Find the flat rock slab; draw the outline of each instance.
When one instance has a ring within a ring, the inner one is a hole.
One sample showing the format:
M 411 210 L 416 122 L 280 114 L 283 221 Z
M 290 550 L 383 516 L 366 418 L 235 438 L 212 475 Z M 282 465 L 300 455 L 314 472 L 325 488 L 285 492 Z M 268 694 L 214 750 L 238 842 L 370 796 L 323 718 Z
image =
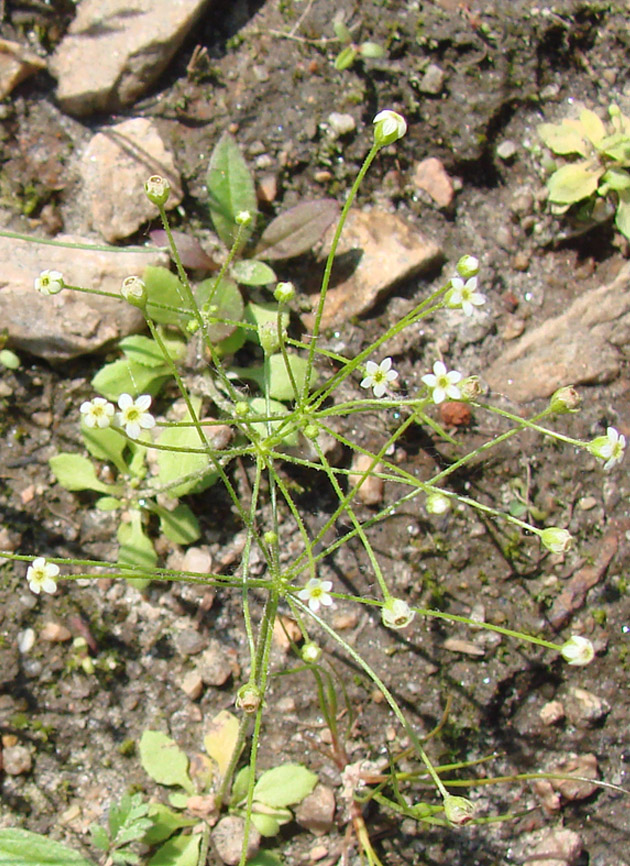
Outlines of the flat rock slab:
M 485 374 L 485 379 L 493 390 L 504 394 L 518 402 L 527 402 L 537 398 L 549 397 L 560 387 L 576 384 L 599 384 L 611 381 L 619 374 L 623 356 L 619 348 L 630 340 L 630 264 L 625 264 L 612 282 L 586 292 L 576 299 L 563 314 L 549 320 L 511 345 L 491 366 Z
M 89 115 L 96 111 L 113 112 L 131 104 L 149 88 L 162 73 L 209 0 L 126 0 L 82 0 L 77 7 L 77 14 L 49 63 L 50 72 L 58 81 L 57 98 L 62 109 L 69 114 L 80 116 Z
M 153 175 L 161 175 L 169 181 L 172 189 L 167 203 L 168 209 L 177 206 L 183 198 L 180 176 L 176 169 L 174 156 L 166 147 L 153 122 L 144 118 L 133 118 L 99 132 L 90 141 L 81 159 L 80 168 L 88 204 L 90 225 L 109 242 L 129 237 L 145 222 L 158 216 L 158 208 L 145 196 L 144 183 Z
M 332 274 L 331 287 L 328 291 L 321 326 L 325 328 L 334 326 L 367 312 L 397 284 L 435 265 L 443 257 L 440 247 L 400 217 L 378 209 L 367 212 L 350 210 L 339 244 Z M 329 231 L 324 242 L 324 250 L 329 249 L 334 228 Z M 303 319 L 308 328 L 312 327 L 314 316 L 308 313 Z M 317 306 L 319 295 L 313 295 L 313 310 Z
M 94 352 L 117 339 L 142 329 L 145 320 L 139 310 L 121 300 L 66 290 L 52 296 L 43 296 L 34 289 L 34 281 L 44 269 L 59 270 L 68 284 L 118 293 L 123 277 L 130 275 L 141 275 L 147 265 L 168 265 L 168 255 L 152 248 L 144 252 L 78 250 L 0 237 L 0 259 L 3 263 L 0 279 L 0 324 L 8 331 L 10 347 L 23 350 L 52 362 L 64 361 L 83 354 Z M 94 243 L 76 236 L 60 236 L 56 239 L 72 243 Z

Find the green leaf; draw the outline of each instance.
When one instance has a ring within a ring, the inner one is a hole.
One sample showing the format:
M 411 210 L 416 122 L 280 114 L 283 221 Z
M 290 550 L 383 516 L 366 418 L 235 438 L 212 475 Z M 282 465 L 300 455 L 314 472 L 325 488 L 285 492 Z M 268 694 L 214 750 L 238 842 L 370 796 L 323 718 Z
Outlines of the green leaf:
M 145 730 L 142 735 L 139 745 L 141 763 L 146 772 L 158 783 L 167 786 L 178 785 L 190 794 L 194 794 L 194 788 L 188 773 L 188 758 L 172 739 L 162 732 L 157 731 Z
M 144 531 L 141 512 L 133 509 L 130 513 L 130 522 L 121 523 L 117 532 L 117 536 L 120 547 L 118 557 L 118 565 L 122 567 L 128 565 L 152 571 L 157 563 L 157 555 L 151 541 Z M 134 581 L 133 585 L 140 589 L 147 585 L 149 581 L 145 578 L 132 578 Z
M 106 484 L 97 478 L 94 465 L 89 459 L 79 455 L 64 452 L 49 458 L 49 464 L 58 482 L 66 489 L 72 491 L 91 490 L 103 493 L 119 494 L 121 489 L 118 485 Z
M 258 343 L 258 328 L 262 327 L 268 322 L 277 322 L 278 306 L 276 302 L 265 302 L 259 303 L 249 302 L 245 309 L 245 321 L 256 326 L 256 331 L 247 330 L 247 338 Z M 290 314 L 286 311 L 281 314 L 281 328 L 288 328 L 290 318 Z
M 549 192 L 549 201 L 561 204 L 572 204 L 590 196 L 597 190 L 599 179 L 604 172 L 604 168 L 597 164 L 589 161 L 566 165 L 554 172 L 548 180 L 547 185 Z
M 95 866 L 94 862 L 86 859 L 78 853 L 46 836 L 20 829 L 2 829 L 0 833 L 0 866 Z
M 143 274 L 143 280 L 146 286 L 148 299 L 147 306 L 147 313 L 153 321 L 163 324 L 181 325 L 182 318 L 190 317 L 190 311 L 187 303 L 184 288 L 176 275 L 165 268 L 157 266 L 147 266 Z M 162 309 L 158 304 L 167 305 L 176 309 Z
M 379 59 L 385 56 L 386 53 L 384 48 L 376 43 L 367 41 L 360 44 L 359 51 L 362 57 L 373 59 Z
M 160 520 L 160 529 L 169 539 L 178 544 L 191 544 L 199 538 L 200 534 L 199 524 L 194 514 L 188 506 L 184 504 L 180 504 L 171 511 L 160 507 L 155 508 Z
M 357 48 L 351 44 L 343 48 L 335 59 L 334 67 L 339 71 L 343 71 L 352 66 L 356 59 L 357 55 Z
M 165 364 L 160 368 L 147 366 L 128 359 L 120 359 L 102 367 L 92 380 L 92 385 L 95 390 L 109 400 L 116 401 L 122 393 L 128 393 L 135 397 L 141 394 L 148 394 L 155 396 L 170 373 L 170 368 Z
M 601 184 L 607 184 L 609 188 L 618 191 L 630 189 L 630 175 L 628 172 L 618 168 L 610 167 L 601 178 Z
M 619 192 L 619 202 L 617 208 L 615 219 L 615 224 L 619 230 L 626 238 L 630 239 L 630 190 L 624 190 Z
M 20 358 L 15 353 L 8 349 L 2 349 L 0 352 L 0 364 L 7 368 L 7 369 L 16 370 L 20 367 Z
M 273 815 L 261 814 L 253 812 L 251 818 L 252 822 L 262 837 L 272 837 L 278 834 L 280 830 L 280 824 L 276 818 Z
M 230 336 L 236 329 L 244 314 L 244 303 L 240 292 L 235 282 L 225 276 L 218 285 L 215 279 L 205 280 L 198 285 L 194 294 L 204 319 L 208 324 L 207 331 L 209 339 L 214 343 L 218 343 Z
M 312 249 L 326 231 L 339 218 L 339 204 L 333 199 L 326 198 L 304 202 L 293 207 L 276 218 L 267 226 L 260 239 L 256 253 L 269 260 L 290 258 L 300 255 Z
M 599 116 L 589 109 L 583 109 L 580 114 L 579 119 L 583 129 L 589 141 L 596 147 L 600 144 L 606 135 L 606 130 L 604 124 Z
M 238 283 L 249 286 L 262 286 L 278 281 L 275 273 L 266 263 L 253 259 L 246 259 L 237 262 L 233 265 L 231 271 L 234 278 Z
M 188 798 L 189 800 L 189 795 L 180 791 L 170 793 L 168 798 L 169 802 L 174 808 L 183 809 L 187 808 Z
M 141 335 L 131 335 L 121 340 L 119 343 L 120 348 L 128 359 L 133 360 L 137 363 L 150 367 L 162 367 L 165 363 L 165 359 L 157 342 L 151 338 Z
M 269 395 L 278 400 L 293 400 L 297 398 L 287 368 L 284 356 L 280 353 L 270 356 L 269 361 L 269 376 L 270 380 Z M 300 394 L 303 388 L 306 377 L 308 365 L 307 359 L 294 354 L 288 354 L 287 358 L 289 366 L 293 374 L 293 378 Z M 313 387 L 317 377 L 314 370 L 311 370 L 309 389 Z
M 87 427 L 82 419 L 81 430 L 87 450 L 98 459 L 112 462 L 122 474 L 128 473 L 128 467 L 123 457 L 123 453 L 128 443 L 124 436 L 111 428 Z
M 259 801 L 269 806 L 284 807 L 301 802 L 313 789 L 317 783 L 318 779 L 317 775 L 300 764 L 284 764 L 263 773 L 256 783 L 254 790 L 254 799 Z
M 537 131 L 546 146 L 556 154 L 565 155 L 576 153 L 584 157 L 588 156 L 589 149 L 580 126 L 576 129 L 574 125 L 565 120 L 560 124 L 543 123 L 537 126 Z
M 91 841 L 94 846 L 105 852 L 109 850 L 110 846 L 110 838 L 105 828 L 98 824 L 92 823 L 89 828 L 91 836 Z
M 160 484 L 166 486 L 171 496 L 178 497 L 194 491 L 199 492 L 214 484 L 218 477 L 207 454 L 190 452 L 173 452 L 158 450 L 157 457 L 159 472 L 158 479 Z M 200 449 L 202 444 L 196 427 L 173 427 L 165 428 L 157 440 L 160 445 Z M 198 398 L 192 398 L 191 402 L 195 413 L 199 413 L 202 401 Z M 188 412 L 182 421 L 192 421 Z
M 270 422 L 265 421 L 257 422 L 253 422 L 252 426 L 261 438 L 265 439 L 269 435 L 268 428 L 270 428 L 272 433 L 276 432 L 283 422 L 281 417 Z M 253 414 L 268 418 L 267 409 L 267 403 L 265 399 L 258 397 L 248 401 Z M 269 403 L 270 414 L 274 416 L 286 416 L 290 414 L 288 409 L 281 403 L 270 398 Z M 290 447 L 296 447 L 299 441 L 297 431 L 290 428 L 286 428 L 289 432 L 285 433 L 282 442 Z
M 160 803 L 152 803 L 149 807 L 149 815 L 153 822 L 152 827 L 145 833 L 144 842 L 149 845 L 153 846 L 163 841 L 171 836 L 176 830 L 192 826 L 199 822 L 188 818 Z
M 208 755 L 216 762 L 220 776 L 224 777 L 238 742 L 239 727 L 240 727 L 238 718 L 227 710 L 222 710 L 212 719 L 206 731 L 203 742 Z
M 148 866 L 198 866 L 199 855 L 199 851 L 201 840 L 201 835 L 197 834 L 185 836 L 180 834 L 168 840 L 153 856 L 148 862 Z
M 226 132 L 221 136 L 212 153 L 207 174 L 207 187 L 209 198 L 210 215 L 217 234 L 228 248 L 232 247 L 237 237 L 239 229 L 235 221 L 237 215 L 243 211 L 249 211 L 253 218 L 256 214 L 257 206 L 254 184 L 246 163 L 233 136 Z M 254 219 L 250 225 L 241 230 L 241 238 L 238 249 L 242 248 L 250 236 L 254 226 Z
M 333 28 L 336 36 L 341 42 L 350 43 L 352 40 L 352 36 L 350 31 L 344 21 L 338 19 L 333 21 Z
M 239 770 L 234 779 L 231 796 L 231 805 L 235 806 L 239 803 L 244 800 L 247 794 L 250 772 L 250 766 L 246 766 Z

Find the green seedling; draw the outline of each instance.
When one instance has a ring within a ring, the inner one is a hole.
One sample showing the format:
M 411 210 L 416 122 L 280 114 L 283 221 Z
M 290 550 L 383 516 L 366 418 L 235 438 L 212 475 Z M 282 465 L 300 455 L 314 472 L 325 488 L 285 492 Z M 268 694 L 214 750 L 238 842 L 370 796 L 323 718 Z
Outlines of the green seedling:
M 358 60 L 371 59 L 379 59 L 385 56 L 385 49 L 377 43 L 369 41 L 365 41 L 361 43 L 355 43 L 351 32 L 341 17 L 336 17 L 333 23 L 333 29 L 338 40 L 342 43 L 343 47 L 337 56 L 334 63 L 335 67 L 338 71 L 343 71 L 349 68 Z
M 606 201 L 611 198 L 614 203 L 615 225 L 626 238 L 630 239 L 630 174 L 627 170 L 630 166 L 630 118 L 623 114 L 615 104 L 609 107 L 609 122 L 605 123 L 596 113 L 587 109 L 581 111 L 578 119 L 565 117 L 560 124 L 545 123 L 538 126 L 537 130 L 544 143 L 553 153 L 572 160 L 557 168 L 546 181 L 550 200 L 555 213 L 564 213 L 576 205 L 578 219 L 599 221 L 608 216 Z

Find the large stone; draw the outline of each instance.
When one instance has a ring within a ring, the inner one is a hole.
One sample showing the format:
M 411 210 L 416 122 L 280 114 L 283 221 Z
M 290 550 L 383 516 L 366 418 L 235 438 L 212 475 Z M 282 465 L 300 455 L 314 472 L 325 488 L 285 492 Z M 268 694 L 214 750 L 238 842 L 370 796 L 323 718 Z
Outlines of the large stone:
M 620 348 L 630 341 L 630 264 L 625 264 L 611 283 L 586 292 L 576 299 L 563 314 L 547 321 L 509 347 L 491 366 L 485 374 L 485 379 L 494 391 L 503 393 L 515 401 L 524 402 L 551 395 L 560 387 L 573 384 L 599 384 L 613 380 L 619 373 L 624 356 Z
M 133 234 L 145 221 L 158 217 L 158 208 L 145 196 L 144 183 L 151 175 L 162 175 L 172 185 L 167 207 L 173 208 L 181 202 L 183 195 L 179 174 L 176 169 L 173 155 L 165 146 L 153 122 L 144 118 L 133 118 L 99 132 L 90 141 L 82 157 L 80 165 L 91 225 L 110 243 Z
M 96 111 L 111 112 L 132 104 L 162 73 L 209 0 L 136 0 L 131 4 L 125 0 L 83 0 L 77 6 L 77 15 L 50 61 L 49 68 L 58 81 L 57 98 L 63 110 L 70 114 L 84 116 Z
M 10 348 L 23 350 L 53 362 L 61 361 L 98 350 L 115 340 L 141 329 L 144 324 L 143 316 L 138 310 L 122 300 L 65 289 L 57 295 L 43 297 L 34 288 L 34 281 L 44 269 L 58 270 L 63 274 L 66 284 L 118 294 L 123 278 L 129 275 L 141 275 L 146 265 L 168 265 L 168 255 L 155 249 L 125 251 L 82 250 L 0 237 L 0 260 L 4 261 L 0 279 L 0 323 L 8 332 Z M 58 236 L 57 240 L 72 243 L 93 243 L 93 240 L 72 236 Z
M 365 212 L 351 210 L 342 234 L 333 268 L 331 286 L 328 290 L 321 325 L 325 328 L 337 325 L 368 311 L 397 284 L 435 265 L 443 257 L 440 247 L 400 217 L 378 209 Z M 334 229 L 330 229 L 324 243 L 324 250 L 328 252 Z M 303 317 L 308 328 L 312 327 L 314 316 L 310 314 Z M 313 295 L 313 309 L 317 306 L 319 295 Z
M 19 83 L 31 75 L 46 67 L 45 61 L 18 43 L 0 38 L 0 99 L 4 99 Z

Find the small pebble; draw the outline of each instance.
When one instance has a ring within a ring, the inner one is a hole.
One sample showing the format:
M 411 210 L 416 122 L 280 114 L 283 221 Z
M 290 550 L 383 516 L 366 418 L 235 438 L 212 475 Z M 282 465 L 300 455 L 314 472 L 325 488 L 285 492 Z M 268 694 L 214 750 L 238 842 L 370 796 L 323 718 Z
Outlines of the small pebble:
M 588 496 L 581 498 L 578 502 L 578 507 L 583 511 L 589 511 L 597 505 L 597 499 L 592 496 Z
M 539 716 L 543 724 L 548 726 L 556 724 L 563 720 L 565 716 L 564 708 L 561 702 L 556 699 L 545 704 L 539 711 Z
M 45 641 L 52 642 L 64 642 L 70 640 L 72 636 L 68 628 L 60 624 L 52 622 L 45 623 L 40 632 L 40 638 Z
M 344 114 L 333 112 L 328 116 L 327 120 L 330 131 L 335 139 L 354 131 L 356 128 L 356 122 L 353 116 L 349 114 Z
M 5 772 L 9 775 L 20 775 L 28 773 L 32 768 L 32 759 L 30 751 L 25 746 L 15 745 L 4 749 L 3 754 L 3 767 Z
M 21 654 L 26 654 L 32 649 L 35 643 L 35 633 L 32 628 L 28 628 L 18 633 L 17 642 L 18 649 Z
M 302 800 L 296 810 L 295 816 L 298 823 L 316 836 L 326 835 L 333 827 L 336 804 L 333 790 L 320 782 L 309 795 Z
M 383 480 L 370 473 L 362 482 L 356 494 L 357 499 L 364 504 L 372 506 L 381 503 L 383 496 Z M 356 487 L 362 479 L 361 473 L 368 471 L 372 465 L 373 461 L 369 455 L 360 453 L 354 455 L 351 468 L 353 471 L 348 477 L 348 482 L 352 487 Z M 378 463 L 371 469 L 371 473 L 383 472 L 383 466 Z
M 438 64 L 431 63 L 427 68 L 419 84 L 419 90 L 423 93 L 434 95 L 439 94 L 443 89 L 445 78 L 445 73 Z
M 244 833 L 244 820 L 237 816 L 227 815 L 219 821 L 212 831 L 212 841 L 221 860 L 228 866 L 236 866 L 240 862 Z M 260 846 L 261 836 L 253 825 L 250 827 L 247 851 L 247 859 L 253 858 Z
M 220 642 L 216 640 L 212 640 L 209 646 L 198 659 L 197 664 L 197 670 L 200 677 L 206 685 L 217 686 L 223 686 L 233 673 L 231 660 L 226 650 Z
M 517 151 L 517 146 L 513 141 L 506 139 L 498 145 L 496 152 L 500 159 L 507 161 L 513 158 Z
M 189 671 L 184 677 L 180 684 L 180 686 L 190 700 L 195 701 L 201 696 L 203 689 L 203 679 L 197 671 Z
M 479 657 L 483 656 L 485 653 L 484 649 L 469 641 L 455 638 L 447 638 L 443 644 L 443 648 L 450 651 L 465 654 L 470 656 Z

